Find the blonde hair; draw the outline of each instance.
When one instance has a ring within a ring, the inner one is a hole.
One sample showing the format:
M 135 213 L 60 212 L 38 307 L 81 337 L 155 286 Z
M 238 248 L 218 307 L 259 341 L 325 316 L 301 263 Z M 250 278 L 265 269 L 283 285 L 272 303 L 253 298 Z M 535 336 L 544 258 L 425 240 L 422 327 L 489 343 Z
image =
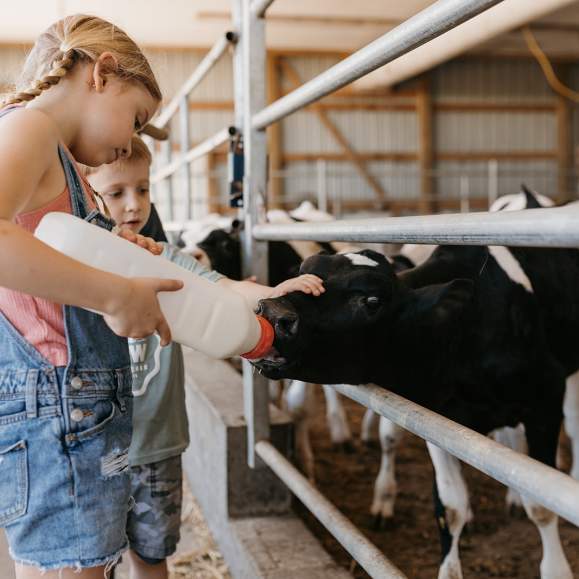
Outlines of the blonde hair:
M 148 61 L 133 40 L 122 30 L 111 23 L 98 17 L 79 14 L 63 18 L 51 26 L 39 37 L 28 56 L 16 87 L 16 92 L 8 97 L 3 104 L 8 105 L 32 100 L 57 83 L 79 62 L 94 62 L 104 52 L 111 52 L 117 60 L 118 66 L 115 75 L 128 81 L 141 83 L 155 99 L 161 100 L 162 94 Z
M 142 139 L 138 135 L 133 135 L 131 142 L 131 155 L 127 158 L 120 158 L 111 164 L 109 165 L 102 165 L 98 167 L 92 167 L 84 165 L 80 165 L 81 171 L 85 176 L 93 175 L 99 171 L 102 167 L 109 166 L 120 168 L 141 161 L 146 161 L 149 166 L 152 164 L 152 156 L 150 150 Z

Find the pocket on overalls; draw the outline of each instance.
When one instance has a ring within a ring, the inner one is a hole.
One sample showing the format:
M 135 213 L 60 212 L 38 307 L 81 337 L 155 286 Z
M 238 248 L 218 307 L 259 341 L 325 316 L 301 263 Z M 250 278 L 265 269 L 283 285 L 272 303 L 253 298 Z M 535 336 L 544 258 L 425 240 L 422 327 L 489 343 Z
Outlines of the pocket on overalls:
M 12 424 L 26 419 L 26 407 L 24 399 L 18 399 L 14 400 L 4 400 L 0 401 L 0 426 Z
M 25 441 L 22 440 L 11 446 L 4 448 L 0 447 L 0 527 L 3 527 L 19 518 L 26 513 L 28 500 L 28 478 L 27 449 Z
M 119 411 L 114 401 L 110 399 L 98 400 L 89 400 L 80 401 L 75 403 L 75 407 L 70 416 L 78 416 L 77 426 L 74 430 L 76 438 L 79 440 L 90 438 L 101 433 L 114 418 Z

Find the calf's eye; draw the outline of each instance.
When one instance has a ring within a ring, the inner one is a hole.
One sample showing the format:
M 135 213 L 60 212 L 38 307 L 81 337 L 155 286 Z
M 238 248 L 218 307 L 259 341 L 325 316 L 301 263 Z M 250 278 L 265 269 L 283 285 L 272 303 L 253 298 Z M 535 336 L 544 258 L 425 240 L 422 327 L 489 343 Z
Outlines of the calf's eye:
M 376 296 L 369 296 L 365 298 L 365 302 L 367 306 L 377 308 L 380 304 L 380 298 Z

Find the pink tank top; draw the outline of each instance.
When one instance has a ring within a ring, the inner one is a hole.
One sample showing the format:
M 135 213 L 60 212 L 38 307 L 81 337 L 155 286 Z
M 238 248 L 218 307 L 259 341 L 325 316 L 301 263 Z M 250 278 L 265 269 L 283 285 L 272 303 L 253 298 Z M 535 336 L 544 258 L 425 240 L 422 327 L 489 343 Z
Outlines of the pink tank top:
M 0 287 L 0 310 L 8 320 L 33 347 L 38 351 L 52 364 L 56 366 L 66 366 L 68 362 L 68 349 L 66 340 L 62 305 L 6 288 Z M 72 212 L 69 190 L 67 185 L 63 192 L 56 198 L 43 207 L 27 213 L 18 214 L 13 221 L 29 232 L 33 232 L 41 219 L 47 212 L 56 211 L 70 213 Z M 82 184 L 90 206 L 94 209 L 93 199 L 89 192 L 88 185 L 83 179 Z

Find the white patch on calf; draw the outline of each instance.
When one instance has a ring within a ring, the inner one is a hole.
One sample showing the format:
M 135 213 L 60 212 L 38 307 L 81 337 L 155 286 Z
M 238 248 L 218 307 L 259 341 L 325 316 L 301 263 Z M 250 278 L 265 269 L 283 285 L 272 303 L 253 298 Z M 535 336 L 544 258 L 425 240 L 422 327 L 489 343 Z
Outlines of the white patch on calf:
M 437 245 L 415 244 L 404 244 L 400 251 L 400 255 L 406 257 L 417 266 L 422 265 L 432 254 L 437 247 Z
M 353 265 L 360 266 L 366 266 L 375 267 L 379 265 L 379 263 L 365 255 L 354 253 L 346 253 L 342 255 L 350 260 Z
M 495 259 L 499 265 L 511 280 L 522 285 L 525 289 L 531 293 L 533 293 L 533 287 L 528 277 L 516 259 L 506 247 L 502 246 L 488 246 L 489 252 Z
M 308 241 L 300 241 L 288 240 L 287 242 L 303 261 L 304 260 L 313 255 L 319 253 L 321 247 L 316 242 Z M 267 214 L 267 221 L 270 223 L 296 223 L 286 211 L 280 210 L 270 210 Z
M 489 210 L 490 212 L 507 211 L 520 211 L 527 208 L 527 198 L 524 192 L 521 192 L 517 194 L 506 195 L 499 198 L 492 204 Z M 533 191 L 532 193 L 538 202 L 543 207 L 550 207 L 554 206 L 553 200 L 545 196 Z

